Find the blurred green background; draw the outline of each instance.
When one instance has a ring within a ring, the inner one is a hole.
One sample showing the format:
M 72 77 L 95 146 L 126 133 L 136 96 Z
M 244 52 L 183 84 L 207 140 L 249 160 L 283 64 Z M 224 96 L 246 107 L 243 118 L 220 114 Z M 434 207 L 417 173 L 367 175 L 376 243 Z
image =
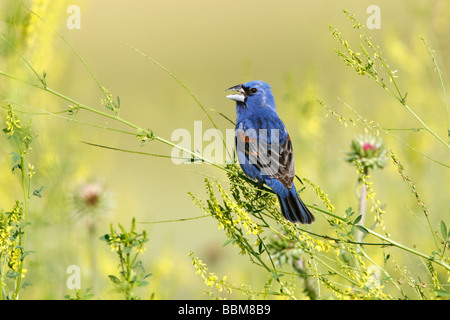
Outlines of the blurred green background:
M 290 133 L 295 150 L 297 173 L 321 185 L 340 214 L 350 206 L 357 208 L 358 202 L 355 192 L 357 177 L 355 168 L 343 161 L 351 139 L 364 129 L 343 126 L 332 116 L 326 117 L 324 109 L 313 99 L 319 98 L 340 112 L 351 116 L 339 99 L 348 103 L 366 118 L 389 128 L 412 128 L 421 126 L 391 96 L 374 83 L 345 66 L 333 50 L 340 46 L 328 31 L 328 24 L 336 26 L 355 47 L 360 40 L 341 10 L 348 9 L 364 24 L 369 16 L 366 10 L 369 5 L 378 4 L 381 9 L 381 29 L 366 32 L 380 46 L 392 69 L 396 69 L 401 90 L 408 92 L 408 104 L 441 136 L 446 137 L 446 113 L 440 82 L 429 55 L 419 36 L 423 36 L 432 46 L 448 88 L 450 5 L 449 1 L 232 1 L 106 1 L 27 1 L 23 2 L 45 20 L 45 24 L 34 18 L 14 0 L 0 0 L 0 30 L 41 72 L 45 69 L 49 86 L 87 105 L 105 109 L 100 103 L 102 95 L 96 84 L 70 49 L 51 29 L 56 29 L 71 43 L 113 97 L 120 96 L 122 117 L 168 139 L 177 127 L 193 131 L 194 120 L 203 120 L 203 130 L 213 127 L 194 100 L 168 74 L 122 43 L 126 42 L 147 54 L 172 71 L 197 97 L 208 110 L 214 109 L 234 120 L 234 104 L 225 98 L 225 88 L 257 78 L 271 84 L 279 113 Z M 124 153 L 87 146 L 82 141 L 153 153 L 170 154 L 171 148 L 152 141 L 141 148 L 135 137 L 110 132 L 45 115 L 32 115 L 35 135 L 31 157 L 36 169 L 35 187 L 45 186 L 42 199 L 33 199 L 27 247 L 36 252 L 27 259 L 27 280 L 33 284 L 20 295 L 30 299 L 60 299 L 71 291 L 66 286 L 68 265 L 77 265 L 81 267 L 83 289 L 94 286 L 91 264 L 92 243 L 84 220 L 73 219 L 71 197 L 85 182 L 96 181 L 108 192 L 113 209 L 96 224 L 96 238 L 108 232 L 110 223 L 129 225 L 132 217 L 136 217 L 139 229 L 148 231 L 150 239 L 143 257 L 146 271 L 151 272 L 150 285 L 140 291 L 143 298 L 173 299 L 204 298 L 204 285 L 189 262 L 188 251 L 194 251 L 211 270 L 235 283 L 248 283 L 257 288 L 267 279 L 231 246 L 221 247 L 226 238 L 212 218 L 167 223 L 145 224 L 150 222 L 195 217 L 204 214 L 192 202 L 188 192 L 204 197 L 204 174 L 223 178 L 223 173 L 205 164 L 174 165 L 170 160 Z M 402 243 L 428 251 L 433 239 L 421 239 L 423 215 L 408 185 L 404 183 L 391 162 L 385 169 L 373 172 L 374 189 L 386 212 L 384 216 L 388 233 Z M 450 171 L 386 136 L 387 145 L 396 152 L 430 211 L 430 219 L 436 230 L 440 221 L 448 218 Z M 0 78 L 0 98 L 52 112 L 67 108 L 66 102 L 17 82 Z M 7 210 L 20 195 L 18 177 L 11 174 L 10 148 L 2 137 L 0 148 L 0 208 Z M 111 289 L 107 274 L 115 273 L 116 263 L 114 255 L 106 245 L 97 241 L 98 277 L 94 290 L 98 298 L 119 298 Z M 425 132 L 395 131 L 395 135 L 418 150 L 448 165 L 449 150 Z M 34 81 L 33 75 L 15 53 L 2 42 L 0 70 Z M 66 25 L 68 5 L 77 5 L 81 10 L 81 29 L 69 30 Z M 328 224 L 318 212 L 317 221 L 308 229 L 327 235 Z M 103 119 L 80 111 L 76 119 L 109 126 Z M 233 126 L 216 112 L 211 112 L 222 132 Z M 307 187 L 302 198 L 308 203 L 321 203 L 312 190 Z

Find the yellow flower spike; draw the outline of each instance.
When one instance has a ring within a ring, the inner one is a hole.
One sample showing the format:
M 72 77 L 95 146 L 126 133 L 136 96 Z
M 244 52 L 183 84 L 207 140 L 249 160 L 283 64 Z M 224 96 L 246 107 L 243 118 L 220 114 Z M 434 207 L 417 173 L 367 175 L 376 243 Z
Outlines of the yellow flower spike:
M 8 110 L 5 122 L 6 126 L 7 127 L 3 131 L 9 136 L 13 135 L 15 133 L 15 129 L 20 129 L 22 128 L 20 122 L 21 124 L 20 118 L 19 120 L 17 116 L 14 112 L 11 104 L 8 104 Z

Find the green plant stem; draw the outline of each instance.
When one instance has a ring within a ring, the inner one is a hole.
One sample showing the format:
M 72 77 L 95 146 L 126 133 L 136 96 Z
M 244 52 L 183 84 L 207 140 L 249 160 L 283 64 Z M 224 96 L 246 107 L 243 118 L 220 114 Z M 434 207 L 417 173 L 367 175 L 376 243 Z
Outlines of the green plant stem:
M 43 84 L 43 86 L 19 79 L 7 73 L 0 71 L 0 75 L 23 82 L 31 86 L 48 92 L 73 104 L 81 109 L 89 111 L 110 119 L 117 121 L 137 130 L 139 134 L 145 134 L 149 136 L 150 132 L 124 119 L 117 115 L 112 115 L 107 113 L 85 105 L 74 100 L 48 87 L 43 80 L 32 67 L 30 64 L 29 66 Z M 381 235 L 369 229 L 366 229 L 368 233 L 401 249 L 440 265 L 450 271 L 450 266 L 444 262 L 416 250 L 403 245 L 395 241 Z M 225 167 L 214 162 L 192 151 L 175 144 L 161 137 L 152 134 L 151 138 L 170 146 L 176 148 L 220 169 L 235 174 L 235 173 Z M 450 148 L 448 144 L 428 127 L 406 104 L 403 98 L 400 98 L 385 86 L 386 85 L 376 78 L 375 81 L 388 91 L 395 98 L 421 123 L 423 127 L 445 145 Z M 351 222 L 329 211 L 313 206 L 316 210 L 343 221 L 351 225 Z M 397 87 L 395 80 L 393 84 Z M 246 177 L 241 177 L 247 180 Z M 22 56 L 21 56 L 24 60 L 26 59 Z
M 370 229 L 365 228 L 367 229 L 365 230 L 370 234 L 393 245 L 394 246 L 420 257 L 421 257 L 431 262 L 433 262 L 443 267 L 449 271 L 450 271 L 450 265 L 441 260 L 433 258 L 433 257 L 423 253 L 419 251 L 401 244 L 395 241 L 377 233 Z
M 364 226 L 366 211 L 366 204 L 367 190 L 366 186 L 363 182 L 362 184 L 360 193 L 359 206 L 359 214 L 361 217 L 360 222 L 359 220 L 359 225 Z M 358 229 L 357 232 L 356 236 L 356 240 L 357 242 L 361 242 L 364 235 L 362 231 Z
M 408 128 L 404 129 L 398 128 L 394 129 L 381 127 L 379 124 L 375 125 L 370 123 L 364 118 L 353 108 L 347 103 L 338 97 L 338 100 L 358 117 L 361 125 L 379 139 L 382 144 L 384 143 L 378 131 L 382 131 L 386 134 L 405 146 L 424 157 L 434 162 L 447 168 L 450 168 L 450 165 L 446 164 L 431 157 L 427 155 L 400 139 L 390 133 L 391 130 L 409 130 L 426 131 L 426 128 Z M 323 105 L 320 99 L 316 99 L 319 103 Z M 352 122 L 355 124 L 358 122 L 354 121 Z M 325 106 L 326 109 L 329 108 Z
M 438 135 L 406 104 L 406 93 L 404 96 L 400 90 L 395 79 L 395 72 L 391 71 L 387 63 L 378 49 L 372 43 L 369 38 L 362 29 L 362 25 L 346 10 L 343 11 L 353 24 L 353 29 L 360 29 L 360 36 L 364 41 L 373 51 L 375 57 L 377 57 L 381 64 L 381 68 L 387 72 L 389 79 L 394 86 L 396 93 L 389 89 L 382 79 L 380 79 L 377 72 L 367 72 L 370 78 L 371 78 L 384 89 L 393 97 L 404 106 L 407 111 L 432 135 L 440 142 L 450 149 L 450 142 L 447 142 Z M 336 28 L 329 26 L 333 31 L 333 36 L 336 37 L 350 54 L 352 58 L 360 65 L 362 64 L 361 60 L 350 48 L 347 41 L 344 40 L 339 34 Z M 445 97 L 445 101 L 447 110 L 447 128 L 449 131 L 450 122 L 448 115 L 448 105 Z M 424 42 L 433 58 L 433 62 L 437 65 L 431 50 L 427 43 L 424 40 Z M 440 74 L 440 70 L 438 69 L 439 73 L 445 96 L 445 88 Z M 366 74 L 364 73 L 360 73 L 360 69 L 354 69 L 360 74 Z M 447 134 L 450 134 L 448 130 Z M 347 65 L 348 61 L 346 61 Z
M 0 70 L 0 75 L 23 82 L 36 88 L 46 91 L 75 105 L 82 109 L 92 112 L 105 117 L 122 123 L 137 130 L 141 134 L 148 131 L 116 115 L 112 115 L 107 113 L 85 105 L 66 96 L 52 89 L 21 80 Z M 444 262 L 436 259 L 430 256 L 385 237 L 369 229 L 365 229 L 372 235 L 389 243 L 394 246 L 418 256 L 422 257 L 439 265 L 450 271 L 450 266 Z M 178 149 L 198 158 L 211 165 L 234 175 L 236 173 L 224 166 L 216 163 L 190 150 L 184 148 L 158 136 L 153 136 L 154 139 L 170 146 Z M 345 222 L 350 225 L 352 224 L 350 221 L 334 213 L 316 206 L 308 205 L 316 210 Z M 254 184 L 254 182 L 243 176 L 239 175 L 241 178 Z M 266 188 L 270 192 L 272 191 Z
M 243 236 L 243 234 L 242 230 L 238 229 L 241 236 L 239 240 L 243 240 L 245 246 L 247 251 L 250 256 L 256 258 L 256 259 L 261 266 L 265 268 L 268 272 L 272 274 L 283 290 L 290 298 L 295 300 L 296 299 L 292 292 L 290 292 L 290 291 L 281 280 L 279 275 L 271 258 L 269 253 L 266 248 L 267 255 L 268 255 L 272 265 L 273 269 L 272 269 L 263 261 L 258 253 L 254 251 L 252 245 L 248 242 L 247 238 Z
M 446 112 L 447 124 L 447 128 L 448 142 L 450 146 L 450 119 L 449 106 L 447 98 L 446 90 L 443 78 L 441 69 L 440 69 L 435 57 L 433 53 L 433 50 L 426 40 L 422 37 L 421 38 L 422 42 L 423 42 L 432 58 L 432 61 L 438 74 L 441 85 Z
M 97 85 L 101 90 L 106 99 L 107 95 L 99 80 L 97 78 L 91 69 L 78 52 L 69 42 L 63 35 L 53 28 L 47 24 L 45 20 L 24 4 L 21 4 L 32 14 L 41 21 L 45 25 L 53 31 L 72 51 L 83 65 L 90 75 L 93 78 Z M 44 80 L 38 74 L 28 61 L 18 52 L 12 44 L 8 44 L 13 48 L 16 50 L 16 51 L 33 71 L 35 74 L 41 81 L 44 85 L 46 84 Z
M 344 279 L 345 279 L 354 285 L 358 285 L 358 283 L 354 280 L 348 277 L 331 266 L 321 259 L 316 256 L 311 255 L 312 259 L 319 261 L 322 264 L 330 270 Z M 293 239 L 291 239 L 284 234 L 275 229 L 271 227 L 269 227 L 270 230 L 279 236 L 284 238 L 287 240 L 291 241 Z
M 0 70 L 0 74 L 11 79 L 24 83 L 28 85 L 47 92 L 69 102 L 80 109 L 88 111 L 124 124 L 138 131 L 138 134 L 143 134 L 149 136 L 153 139 L 180 150 L 211 165 L 227 172 L 231 174 L 236 175 L 236 173 L 224 166 L 216 163 L 208 159 L 197 153 L 182 147 L 154 134 L 148 130 L 147 130 L 124 119 L 117 115 L 113 115 L 88 106 L 73 99 L 68 97 L 65 95 L 46 86 L 39 85 L 25 80 L 20 79 Z M 237 174 L 241 178 L 250 183 L 256 185 L 254 181 L 241 174 Z M 272 192 L 269 188 L 264 186 L 261 188 L 265 191 Z
M 24 214 L 24 222 L 28 222 L 29 197 L 30 199 L 29 191 L 30 187 L 29 182 L 30 184 L 30 177 L 27 178 L 26 163 L 26 158 L 25 156 L 26 150 L 20 150 L 21 160 L 20 159 L 21 171 L 21 180 L 24 204 L 23 208 Z M 23 270 L 24 263 L 24 259 L 22 257 L 20 261 L 18 274 L 15 285 L 15 289 L 13 299 L 16 300 L 19 298 L 19 293 L 21 286 Z M 26 239 L 26 224 L 23 228 L 19 228 L 18 233 L 19 231 L 19 245 L 22 249 L 22 256 L 25 251 Z
M 384 143 L 379 134 L 377 130 L 367 123 L 367 121 L 353 108 L 348 104 L 340 99 L 339 99 L 343 104 L 355 114 L 364 125 L 367 130 L 371 131 L 372 134 L 378 138 L 380 142 L 384 145 Z M 449 166 L 434 159 L 422 153 L 411 146 L 399 140 L 393 136 L 386 130 L 378 126 L 377 129 L 380 129 L 390 136 L 411 148 L 413 150 L 419 153 L 425 157 L 438 163 L 449 168 Z M 430 222 L 428 214 L 426 210 L 422 208 L 429 228 L 435 243 L 436 249 L 439 250 L 439 246 L 437 237 Z M 410 179 L 402 173 L 400 173 L 404 181 L 408 183 L 414 195 L 418 198 L 418 194 L 413 185 L 411 179 Z M 397 159 L 394 157 L 393 152 L 386 147 L 389 151 L 390 156 L 396 165 L 400 167 Z
M 371 257 L 367 254 L 362 246 L 360 246 L 359 249 L 362 254 L 374 265 L 381 271 L 386 275 L 386 279 L 390 279 L 389 280 L 399 291 L 406 299 L 407 297 L 407 296 L 400 286 L 401 285 L 397 282 L 399 281 L 394 281 L 392 277 L 385 268 L 380 267 Z
M 7 45 L 14 50 L 19 57 L 23 60 L 38 79 L 45 85 L 45 80 L 38 74 L 36 70 L 26 58 L 22 55 L 20 51 L 18 51 L 16 47 L 10 42 L 1 34 L 0 35 L 0 36 L 4 42 L 6 42 Z
M 139 134 L 150 134 L 149 130 L 147 130 L 124 119 L 117 115 L 113 115 L 88 106 L 68 97 L 65 95 L 46 86 L 42 86 L 26 81 L 17 78 L 4 72 L 0 71 L 0 75 L 25 83 L 31 86 L 45 91 L 54 95 L 71 103 L 79 108 L 99 115 L 116 121 L 126 125 L 137 130 Z M 220 165 L 206 158 L 201 155 L 182 147 L 167 140 L 163 138 L 158 136 L 152 135 L 151 138 L 158 141 L 187 153 L 209 164 L 221 169 L 232 172 L 222 165 Z
M 383 68 L 388 73 L 390 80 L 393 84 L 397 93 L 392 92 L 383 82 L 379 80 L 378 76 L 371 74 L 370 75 L 374 80 L 392 96 L 405 107 L 408 112 L 418 121 L 420 122 L 425 129 L 448 148 L 450 149 L 450 143 L 448 143 L 444 140 L 429 127 L 405 102 L 406 95 L 402 94 L 398 86 L 393 73 L 390 69 L 385 60 L 381 58 L 382 57 L 381 52 L 374 47 L 365 33 L 361 29 L 361 34 L 365 40 L 369 45 L 378 57 L 380 57 L 379 59 Z M 444 91 L 445 94 L 445 88 Z
M 167 155 L 158 154 L 150 153 L 139 151 L 130 150 L 119 148 L 102 145 L 97 144 L 84 141 L 79 141 L 82 143 L 91 146 L 107 149 L 111 150 L 124 152 L 129 153 L 145 155 L 155 157 L 165 158 L 172 159 L 178 159 L 187 160 L 185 161 L 191 160 L 191 158 L 175 157 L 174 157 Z
M 404 97 L 403 99 L 400 93 L 398 95 L 393 92 L 382 82 L 377 78 L 376 77 L 372 77 L 376 83 L 377 83 L 383 88 L 393 97 L 401 104 L 402 104 L 409 113 L 423 126 L 424 130 L 428 131 L 431 134 L 439 141 L 445 145 L 446 147 L 450 149 L 450 144 L 445 141 L 428 126 L 406 103 Z M 393 82 L 397 90 L 398 90 L 396 83 L 393 77 L 390 78 Z
M 142 221 L 136 223 L 145 224 L 153 224 L 166 223 L 179 222 L 193 220 L 206 218 L 212 216 L 209 214 L 207 215 L 205 214 L 201 216 L 199 216 L 188 218 L 182 218 L 170 220 L 151 221 Z
M 150 134 L 149 130 L 147 130 L 124 119 L 117 115 L 113 115 L 99 110 L 88 106 L 68 97 L 63 94 L 56 91 L 46 86 L 44 87 L 36 85 L 32 85 L 35 87 L 44 90 L 75 105 L 81 109 L 94 113 L 99 115 L 116 121 L 124 124 L 138 131 L 139 134 Z M 167 140 L 161 137 L 152 135 L 151 138 L 165 144 L 176 148 L 200 159 L 205 162 L 221 169 L 226 169 L 225 167 L 214 162 L 190 150 L 186 149 Z
M 1 286 L 0 295 L 0 301 L 4 300 L 3 299 L 3 294 L 7 295 L 6 294 L 5 287 L 3 286 L 4 280 L 4 274 L 6 266 L 6 257 L 2 262 L 0 258 L 0 262 L 1 264 L 0 277 L 0 288 Z M 1 259 L 1 255 L 0 257 Z
M 131 274 L 130 257 L 130 253 L 127 253 L 126 256 L 126 273 L 125 277 L 126 285 L 126 290 L 125 294 L 126 296 L 126 300 L 131 300 L 131 296 L 132 296 L 131 292 L 131 288 L 130 284 L 131 280 Z
M 88 231 L 90 246 L 90 254 L 91 272 L 92 276 L 91 277 L 92 285 L 94 289 L 94 293 L 97 294 L 99 293 L 98 288 L 98 270 L 97 251 L 97 247 L 98 237 L 96 233 L 97 228 L 96 227 L 96 221 L 92 221 L 91 223 L 92 224 L 88 226 Z
M 192 97 L 205 114 L 216 130 L 218 130 L 218 128 L 216 124 L 201 102 L 199 100 L 189 88 L 174 74 L 164 66 L 154 59 L 135 47 L 125 42 L 121 43 L 132 49 L 143 56 L 146 59 L 150 61 L 156 65 L 163 70 L 173 78 L 177 83 L 181 85 L 186 92 Z M 227 147 L 225 141 L 222 137 L 222 142 L 230 157 L 231 159 L 231 156 Z
M 435 263 L 443 267 L 450 272 L 450 265 L 441 260 L 435 258 L 431 256 L 414 249 L 406 246 L 400 243 L 386 237 L 370 229 L 366 228 L 365 229 L 368 233 L 388 243 L 392 246 L 396 247 L 410 253 Z M 316 210 L 326 214 L 340 220 L 349 225 L 353 225 L 353 223 L 349 220 L 329 211 L 315 206 L 311 206 Z
M 8 100 L 8 103 L 18 106 L 32 109 L 39 110 L 39 112 L 31 112 L 20 110 L 15 110 L 15 112 L 34 115 L 47 115 L 56 117 L 68 121 L 101 129 L 108 130 L 124 134 L 136 136 L 135 132 L 126 131 L 113 128 L 105 126 L 93 124 L 88 122 L 83 121 L 67 116 L 60 115 L 66 113 L 74 109 L 68 109 L 56 112 L 51 112 L 26 105 L 15 102 Z M 6 106 L 0 106 L 0 108 L 8 109 Z

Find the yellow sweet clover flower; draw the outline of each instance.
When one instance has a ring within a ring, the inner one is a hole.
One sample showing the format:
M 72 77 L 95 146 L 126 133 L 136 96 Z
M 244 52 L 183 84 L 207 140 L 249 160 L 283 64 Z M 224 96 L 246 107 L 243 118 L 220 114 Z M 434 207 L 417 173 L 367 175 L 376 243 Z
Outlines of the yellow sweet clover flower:
M 12 245 L 11 236 L 10 237 L 13 227 L 10 225 L 4 225 L 4 221 L 0 221 L 0 256 L 7 254 L 8 248 Z
M 17 272 L 19 271 L 20 262 L 23 254 L 22 248 L 18 246 L 18 242 L 16 238 L 16 232 L 18 223 L 20 222 L 23 216 L 23 207 L 21 202 L 16 201 L 11 211 L 6 213 L 2 211 L 0 215 L 0 261 L 2 260 L 7 262 L 8 266 L 12 271 Z
M 209 273 L 207 277 L 204 279 L 205 281 L 206 286 L 211 287 L 213 287 L 217 280 L 218 280 L 218 276 L 213 273 Z
M 220 185 L 221 184 L 217 184 L 217 187 L 221 195 L 226 206 L 232 209 L 232 211 L 236 214 L 236 218 L 232 219 L 234 226 L 239 224 L 243 226 L 247 230 L 246 234 L 252 234 L 256 235 L 262 232 L 260 226 L 250 218 L 247 212 L 240 206 L 234 202 Z
M 192 252 L 188 253 L 192 263 L 196 270 L 196 274 L 199 274 L 203 281 L 207 287 L 211 288 L 215 287 L 220 293 L 225 291 L 229 294 L 233 293 L 232 292 L 232 285 L 227 282 L 227 277 L 225 276 L 221 279 L 214 273 L 208 272 L 208 268 L 207 268 L 205 263 L 201 260 Z
M 13 208 L 9 213 L 9 218 L 11 222 L 18 223 L 23 217 L 23 206 L 21 202 L 17 200 L 16 201 L 13 207 Z
M 327 243 L 321 240 L 316 240 L 316 244 L 314 248 L 319 252 L 328 252 L 331 246 Z
M 110 250 L 113 252 L 114 251 L 118 251 L 120 248 L 120 239 L 117 234 L 113 231 L 109 234 L 108 242 L 110 246 Z
M 26 274 L 28 270 L 29 269 L 23 268 L 22 269 L 21 277 L 22 279 L 25 278 Z
M 319 198 L 326 206 L 329 211 L 334 212 L 335 208 L 333 204 L 332 206 L 330 199 L 329 199 L 327 194 L 316 184 L 310 180 L 306 178 L 303 178 L 303 180 L 309 184 L 314 190 Z
M 207 179 L 205 179 L 206 188 L 209 198 L 205 203 L 197 199 L 191 194 L 190 194 L 196 204 L 204 210 L 205 214 L 209 214 L 217 220 L 218 224 L 218 229 L 224 229 L 228 237 L 233 240 L 233 244 L 241 249 L 241 254 L 244 254 L 248 249 L 243 241 L 238 240 L 244 234 L 250 234 L 257 235 L 261 233 L 262 229 L 256 222 L 252 220 L 247 212 L 244 208 L 242 203 L 238 203 L 232 200 L 231 198 L 218 182 L 214 183 Z M 222 204 L 217 200 L 214 189 L 218 190 L 222 199 Z
M 19 271 L 20 263 L 20 259 L 22 255 L 22 249 L 18 247 L 16 247 L 11 250 L 10 249 L 8 260 L 7 258 L 8 265 L 10 269 L 17 272 Z
M 8 109 L 6 118 L 5 122 L 6 126 L 7 127 L 2 130 L 9 136 L 11 136 L 15 133 L 15 129 L 20 129 L 22 128 L 20 118 L 19 120 L 17 116 L 14 112 L 12 108 L 11 104 L 8 104 Z
M 359 175 L 359 179 L 361 184 L 365 187 L 366 191 L 366 195 L 365 199 L 370 199 L 372 203 L 370 210 L 376 213 L 374 219 L 378 224 L 384 228 L 384 223 L 382 218 L 382 214 L 384 214 L 386 210 L 383 210 L 381 202 L 377 199 L 374 198 L 376 194 L 373 188 L 373 182 L 370 181 L 371 176 L 367 174 L 369 170 L 360 162 L 354 160 L 353 164 L 357 167 L 357 171 Z
M 120 104 L 120 100 L 118 96 L 117 98 L 117 102 L 113 100 L 111 92 L 105 88 L 106 87 L 101 86 L 101 89 L 105 97 L 105 99 L 100 99 L 100 103 L 105 106 L 108 110 L 114 111 L 117 116 L 119 115 Z M 141 135 L 137 137 L 142 137 Z
M 112 96 L 112 95 L 109 90 L 108 91 L 105 87 L 101 86 L 101 89 L 104 94 L 106 99 L 100 99 L 101 104 L 106 106 L 113 103 Z

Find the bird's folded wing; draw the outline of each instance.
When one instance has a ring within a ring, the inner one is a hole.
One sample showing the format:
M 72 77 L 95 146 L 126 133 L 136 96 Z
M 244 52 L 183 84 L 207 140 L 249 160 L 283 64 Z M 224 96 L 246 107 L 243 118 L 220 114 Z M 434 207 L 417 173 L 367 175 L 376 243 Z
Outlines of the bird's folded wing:
M 261 170 L 261 174 L 279 180 L 286 188 L 291 189 L 295 173 L 295 168 L 293 158 L 293 147 L 289 135 L 286 133 L 284 137 L 279 138 L 279 130 L 274 129 L 270 130 L 260 129 L 260 130 L 236 128 L 236 142 L 238 155 L 244 156 L 247 162 L 255 166 Z

